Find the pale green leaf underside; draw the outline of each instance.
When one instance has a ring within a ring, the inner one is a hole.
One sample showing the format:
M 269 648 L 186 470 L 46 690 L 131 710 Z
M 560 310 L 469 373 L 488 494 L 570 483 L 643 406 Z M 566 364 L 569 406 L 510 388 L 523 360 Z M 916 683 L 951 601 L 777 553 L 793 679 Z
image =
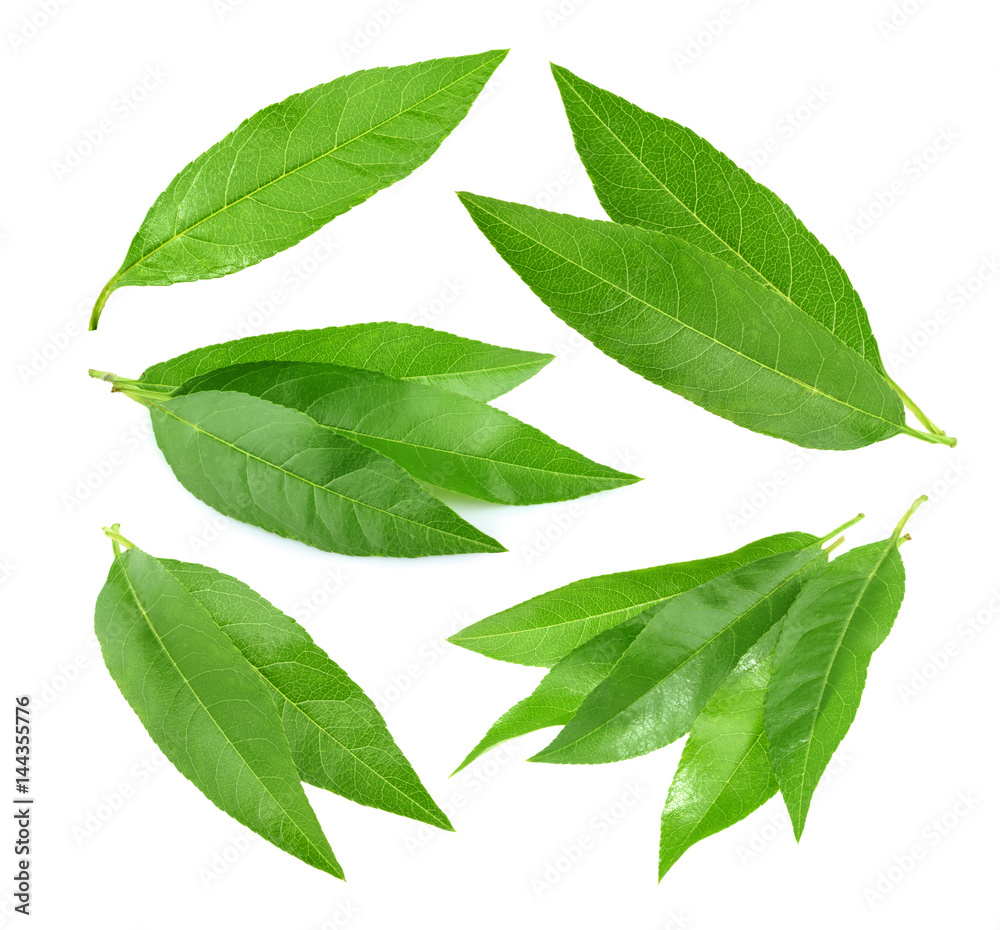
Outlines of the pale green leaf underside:
M 553 73 L 561 94 L 576 146 L 603 207 L 614 221 L 648 228 L 679 237 L 776 289 L 883 373 L 884 367 L 864 306 L 840 263 L 797 218 L 787 204 L 696 133 L 673 121 L 650 113 L 622 98 L 587 82 L 563 68 L 553 65 Z
M 530 504 L 564 500 L 633 483 L 639 479 L 598 463 L 558 443 L 540 431 L 482 402 L 432 385 L 398 380 L 378 372 L 334 365 L 287 362 L 260 362 L 225 367 L 185 382 L 173 396 L 208 391 L 237 391 L 301 411 L 319 424 L 387 456 L 417 480 L 487 501 L 509 504 Z
M 106 285 L 95 309 L 93 327 L 110 292 L 124 285 L 162 285 L 222 276 L 256 263 L 292 245 L 382 189 L 403 178 L 428 159 L 463 117 L 507 52 L 499 51 L 356 72 L 291 96 L 254 114 L 183 169 L 157 198 L 139 228 L 117 273 Z
M 570 721 L 584 699 L 609 673 L 657 609 L 653 607 L 593 637 L 560 660 L 546 675 L 532 694 L 512 707 L 498 720 L 458 767 L 456 773 L 486 752 L 506 741 L 547 727 L 564 725 Z
M 387 457 L 320 426 L 304 414 L 246 394 L 211 391 L 147 402 L 157 442 L 177 478 L 191 493 L 225 515 L 325 550 L 351 555 L 418 556 L 473 552 L 502 551 L 504 547 L 472 526 L 430 494 Z
M 822 568 L 802 588 L 784 622 L 775 655 L 774 669 L 765 707 L 764 721 L 769 743 L 770 756 L 797 838 L 801 836 L 811 798 L 829 761 L 854 720 L 861 698 L 871 656 L 889 633 L 903 600 L 905 575 L 896 537 L 851 550 Z
M 328 363 L 380 371 L 394 378 L 428 383 L 484 401 L 500 396 L 541 370 L 554 356 L 497 346 L 416 325 L 393 322 L 371 322 L 332 327 L 257 335 L 196 349 L 175 358 L 149 366 L 138 379 L 143 383 L 155 387 L 174 388 L 191 378 L 228 365 L 269 360 Z
M 760 807 L 778 791 L 778 785 L 769 762 L 763 723 L 764 701 L 780 624 L 776 624 L 747 653 L 707 703 L 693 724 L 671 784 L 662 815 L 659 857 L 659 875 L 661 879 L 687 849 L 699 841 L 738 822 Z
M 317 868 L 343 879 L 343 873 L 304 794 L 278 712 L 267 686 L 202 607 L 156 560 L 136 548 L 117 555 L 96 604 L 95 628 L 107 666 L 123 695 L 166 757 L 218 807 L 273 844 Z
M 709 699 L 754 643 L 786 613 L 805 577 L 826 557 L 823 549 L 813 547 L 766 557 L 719 576 L 670 600 L 654 615 L 605 680 L 589 694 L 574 717 L 545 749 L 532 758 L 536 761 L 566 763 L 602 763 L 635 757 L 665 746 L 687 732 Z
M 697 560 L 602 575 L 579 580 L 540 595 L 463 628 L 448 639 L 452 643 L 495 659 L 521 664 L 551 667 L 594 636 L 682 592 L 755 560 L 788 550 L 804 548 L 818 541 L 817 537 L 806 533 L 790 532 L 767 537 L 750 543 L 730 553 Z
M 573 217 L 470 194 L 460 195 L 476 223 L 501 255 L 546 305 L 603 351 L 642 376 L 741 426 L 807 447 L 833 449 L 855 449 L 903 432 L 924 436 L 906 426 L 902 401 L 880 372 L 826 329 L 777 292 L 678 238 L 647 229 Z
M 435 803 L 392 738 L 375 705 L 354 681 L 315 644 L 305 629 L 242 582 L 206 566 L 164 559 L 159 562 L 205 609 L 241 654 L 272 688 L 299 775 L 305 781 L 356 802 L 451 830 L 448 818 Z

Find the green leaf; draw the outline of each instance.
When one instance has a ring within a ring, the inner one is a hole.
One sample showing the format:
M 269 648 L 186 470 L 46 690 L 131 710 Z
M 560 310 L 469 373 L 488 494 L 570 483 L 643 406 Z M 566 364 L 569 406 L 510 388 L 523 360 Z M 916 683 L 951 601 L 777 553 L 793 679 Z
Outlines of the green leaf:
M 835 334 L 881 373 L 886 372 L 865 310 L 843 267 L 777 196 L 689 128 L 650 113 L 622 98 L 580 78 L 555 64 L 551 69 L 561 94 L 576 146 L 602 205 L 612 220 L 674 235 L 784 294 L 788 300 Z
M 770 758 L 798 840 L 801 836 L 809 805 L 822 774 L 853 721 L 859 705 L 871 656 L 889 633 L 904 597 L 905 574 L 899 550 L 903 525 L 924 498 L 917 501 L 889 539 L 853 549 L 821 569 L 802 588 L 785 619 L 775 654 L 774 669 L 766 698 L 764 723 L 769 743 Z
M 428 493 L 390 459 L 320 425 L 301 412 L 241 393 L 210 391 L 178 397 L 142 398 L 149 410 L 157 443 L 178 480 L 195 496 L 227 516 L 322 549 L 351 555 L 418 556 L 471 552 L 502 552 L 504 548 Z
M 503 394 L 532 376 L 552 360 L 554 356 L 491 345 L 425 327 L 393 322 L 372 322 L 310 330 L 300 330 L 253 336 L 196 349 L 175 358 L 150 366 L 137 380 L 152 387 L 174 388 L 193 377 L 232 364 L 271 360 L 331 363 L 380 371 L 395 378 L 435 384 L 452 391 L 487 401 Z
M 812 448 L 854 449 L 903 433 L 928 441 L 953 445 L 955 440 L 908 427 L 900 397 L 875 368 L 781 294 L 680 239 L 651 230 L 557 214 L 476 195 L 459 194 L 476 223 L 498 251 L 542 301 L 601 350 L 644 377 L 743 427 Z
M 658 608 L 653 607 L 593 637 L 560 660 L 546 675 L 531 695 L 512 707 L 496 722 L 455 771 L 460 771 L 485 752 L 513 738 L 552 726 L 560 726 L 569 722 L 586 696 L 606 677 Z
M 761 558 L 781 552 L 802 549 L 819 541 L 811 534 L 792 532 L 767 537 L 750 543 L 732 552 L 707 558 L 597 576 L 576 581 L 528 600 L 470 625 L 451 636 L 449 642 L 495 659 L 521 664 L 551 667 L 596 635 L 711 579 Z
M 281 612 L 241 581 L 203 565 L 161 559 L 159 564 L 206 610 L 244 658 L 271 687 L 300 778 L 356 802 L 451 830 L 449 819 L 435 803 L 392 738 L 374 703 L 295 621 Z
M 533 757 L 532 761 L 567 763 L 603 763 L 634 757 L 659 749 L 687 732 L 710 698 L 754 643 L 786 613 L 803 581 L 826 557 L 825 549 L 817 547 L 785 552 L 754 561 L 680 594 L 662 606 L 618 662 L 609 676 L 587 696 L 576 715 L 547 747 Z
M 693 724 L 670 788 L 662 815 L 659 857 L 660 880 L 687 849 L 699 841 L 738 822 L 760 807 L 779 790 L 769 761 L 763 723 L 765 693 L 770 678 L 774 650 L 781 624 L 779 622 L 750 649 L 708 702 Z
M 427 384 L 400 381 L 378 372 L 333 365 L 293 362 L 260 362 L 231 366 L 188 380 L 173 396 L 209 391 L 242 392 L 302 412 L 323 426 L 387 456 L 415 478 L 446 489 L 488 501 L 510 504 L 530 504 L 564 500 L 636 482 L 638 478 L 599 464 L 558 443 L 540 431 L 482 402 Z
M 403 178 L 428 159 L 463 117 L 507 52 L 499 50 L 473 55 L 356 72 L 291 96 L 254 114 L 183 169 L 154 202 L 137 232 L 121 266 L 100 293 L 90 326 L 95 329 L 103 307 L 112 291 L 126 285 L 162 285 L 222 276 L 245 268 L 286 249 L 382 189 Z
M 116 542 L 114 563 L 96 604 L 95 629 L 107 667 L 124 696 L 164 755 L 218 807 L 281 849 L 338 878 L 344 877 L 302 788 L 283 727 L 269 689 L 205 609 L 158 561 L 135 547 L 122 554 Z

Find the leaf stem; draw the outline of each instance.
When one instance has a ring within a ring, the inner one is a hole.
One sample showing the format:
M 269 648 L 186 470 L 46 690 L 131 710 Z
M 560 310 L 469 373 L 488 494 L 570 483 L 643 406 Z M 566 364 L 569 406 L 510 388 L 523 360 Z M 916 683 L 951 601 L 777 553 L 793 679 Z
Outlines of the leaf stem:
M 828 556 L 845 541 L 845 536 L 841 536 L 834 541 L 831 545 L 824 550 Z
M 835 529 L 819 540 L 820 545 L 827 542 L 865 518 L 865 513 L 859 513 L 853 518 Z
M 135 544 L 120 534 L 119 530 L 120 524 L 116 523 L 109 527 L 102 528 L 106 536 L 112 540 L 116 555 L 120 554 L 119 546 L 124 546 L 125 549 L 136 548 Z
M 906 407 L 931 434 L 942 436 L 946 435 L 943 430 L 936 426 L 896 382 L 887 374 L 885 376 L 888 382 L 898 394 Z
M 100 293 L 93 308 L 88 327 L 91 332 L 97 329 L 99 320 L 104 307 L 110 295 L 115 289 L 116 282 L 118 276 L 116 275 L 109 280 Z
M 168 396 L 172 393 L 172 389 L 166 390 L 150 389 L 150 386 L 142 382 L 131 379 L 123 378 L 113 373 L 94 369 L 90 369 L 88 373 L 91 377 L 108 382 L 112 385 L 112 392 L 121 392 L 140 403 L 144 403 L 148 400 L 158 400 Z
M 910 536 L 903 537 L 903 530 L 906 524 L 919 507 L 929 499 L 927 495 L 920 495 L 913 503 L 901 519 L 893 532 L 892 537 L 897 543 L 897 546 L 901 544 L 904 539 L 908 539 Z
M 930 443 L 941 444 L 951 447 L 955 447 L 957 443 L 957 439 L 940 433 L 924 432 L 905 425 L 901 427 L 901 432 Z

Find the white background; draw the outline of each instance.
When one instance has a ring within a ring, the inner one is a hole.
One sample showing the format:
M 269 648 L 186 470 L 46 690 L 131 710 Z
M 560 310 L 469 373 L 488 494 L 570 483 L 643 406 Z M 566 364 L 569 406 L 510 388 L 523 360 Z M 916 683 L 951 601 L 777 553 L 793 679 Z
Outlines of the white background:
M 4 425 L 2 577 L 4 701 L 23 691 L 35 696 L 35 926 L 365 928 L 413 927 L 678 927 L 997 926 L 997 596 L 996 284 L 981 273 L 1000 256 L 997 222 L 997 7 L 985 0 L 881 2 L 611 2 L 398 0 L 373 39 L 354 43 L 387 2 L 220 0 L 66 2 L 10 0 L 3 9 L 3 180 L 2 232 Z M 659 887 L 656 882 L 659 813 L 682 743 L 630 762 L 591 767 L 523 763 L 552 733 L 533 734 L 449 781 L 448 773 L 500 713 L 534 687 L 541 671 L 495 662 L 442 642 L 457 627 L 578 577 L 719 553 L 769 533 L 798 528 L 823 534 L 862 509 L 869 518 L 849 533 L 852 545 L 881 538 L 921 491 L 933 498 L 911 523 L 906 600 L 891 637 L 874 657 L 860 714 L 814 804 L 802 842 L 796 846 L 779 800 L 688 852 Z M 844 263 L 866 304 L 891 372 L 960 443 L 954 451 L 901 436 L 854 453 L 811 453 L 740 429 L 635 376 L 580 340 L 531 295 L 478 232 L 452 192 L 465 189 L 587 216 L 602 216 L 571 143 L 548 60 L 699 131 L 779 193 Z M 497 404 L 585 453 L 646 477 L 641 484 L 569 503 L 513 509 L 459 500 L 456 508 L 509 547 L 509 553 L 416 560 L 355 559 L 322 553 L 219 518 L 176 483 L 145 430 L 143 409 L 86 377 L 89 366 L 134 376 L 148 364 L 231 335 L 380 319 L 420 322 L 495 343 L 557 353 L 558 360 Z M 310 788 L 308 794 L 350 879 L 344 885 L 247 834 L 161 759 L 104 668 L 92 634 L 92 606 L 112 556 L 100 527 L 111 522 L 152 554 L 204 562 L 243 579 L 302 622 L 383 708 L 391 730 L 459 831 L 448 835 Z M 261 106 L 352 70 L 510 46 L 513 50 L 472 112 L 425 167 L 289 251 L 229 278 L 166 288 L 125 288 L 112 296 L 97 334 L 84 332 L 90 304 L 121 258 L 148 205 L 184 164 Z M 272 314 L 253 311 L 275 287 L 285 298 Z M 4 879 L 0 924 L 17 927 Z M 4 747 L 1 798 L 13 780 L 11 753 Z M 885 209 L 876 197 L 895 183 L 901 194 Z M 101 120 L 112 129 L 86 150 Z

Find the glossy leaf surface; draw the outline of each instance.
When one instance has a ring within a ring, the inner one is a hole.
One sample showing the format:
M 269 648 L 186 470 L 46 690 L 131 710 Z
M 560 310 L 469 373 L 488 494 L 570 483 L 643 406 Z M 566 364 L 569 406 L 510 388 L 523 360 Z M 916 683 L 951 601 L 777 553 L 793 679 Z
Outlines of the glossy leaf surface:
M 472 526 L 430 494 L 387 457 L 322 427 L 300 412 L 249 395 L 232 392 L 207 391 L 178 397 L 146 400 L 158 444 L 176 477 L 191 493 L 225 515 L 325 550 L 352 555 L 418 556 L 470 552 L 504 551 L 501 545 Z
M 257 335 L 196 349 L 175 358 L 149 366 L 138 379 L 143 383 L 155 387 L 176 388 L 190 378 L 230 365 L 257 361 L 320 362 L 377 370 L 396 378 L 428 383 L 486 401 L 500 396 L 541 370 L 554 356 L 491 345 L 421 326 L 392 322 L 371 322 L 309 330 L 301 330 Z
M 933 442 L 945 441 L 914 430 L 906 425 L 902 400 L 878 370 L 776 290 L 732 268 L 728 264 L 678 238 L 647 229 L 573 217 L 465 193 L 461 197 L 476 223 L 501 255 L 546 305 L 604 352 L 642 376 L 743 427 L 814 449 L 854 449 L 904 432 Z
M 210 615 L 240 653 L 271 688 L 300 778 L 309 783 L 359 803 L 451 830 L 447 816 L 437 806 L 390 735 L 384 720 L 369 697 L 312 639 L 305 629 L 239 580 L 203 565 L 164 559 L 159 563 Z
M 413 477 L 445 489 L 496 503 L 527 504 L 564 500 L 636 482 L 637 478 L 597 463 L 551 439 L 542 432 L 478 400 L 428 384 L 401 381 L 378 372 L 340 366 L 291 362 L 261 362 L 231 366 L 191 379 L 178 388 L 175 396 L 210 391 L 242 392 L 302 412 L 321 425 L 387 456 Z
M 659 875 L 661 879 L 687 849 L 699 841 L 740 821 L 760 807 L 778 791 L 778 785 L 769 761 L 763 723 L 765 693 L 770 679 L 774 648 L 781 625 L 777 623 L 750 649 L 708 702 L 693 724 L 672 782 L 662 814 L 659 859 Z
M 762 558 L 676 596 L 657 611 L 605 680 L 589 694 L 574 717 L 545 749 L 533 757 L 533 761 L 568 763 L 600 763 L 635 757 L 665 746 L 687 732 L 717 689 L 746 653 L 787 611 L 806 576 L 827 558 L 824 549 L 813 547 Z
M 456 127 L 507 52 L 491 51 L 480 54 L 356 72 L 289 97 L 254 114 L 183 169 L 154 202 L 140 226 L 118 271 L 105 286 L 94 309 L 90 327 L 95 328 L 107 296 L 120 287 L 128 285 L 163 285 L 221 276 L 243 269 L 290 247 L 338 216 L 412 172 L 432 155 L 447 135 Z
M 664 602 L 680 593 L 756 560 L 781 552 L 800 549 L 818 542 L 818 538 L 808 533 L 791 532 L 771 536 L 750 543 L 732 552 L 707 558 L 635 570 L 612 573 L 579 580 L 540 595 L 470 625 L 451 636 L 449 642 L 495 659 L 527 665 L 552 666 L 597 634 L 620 624 L 650 607 Z
M 164 755 L 218 807 L 279 848 L 336 877 L 344 877 L 302 788 L 285 733 L 269 688 L 201 605 L 158 560 L 135 548 L 122 553 L 116 548 L 115 560 L 96 604 L 95 627 L 106 664 L 120 690 Z

